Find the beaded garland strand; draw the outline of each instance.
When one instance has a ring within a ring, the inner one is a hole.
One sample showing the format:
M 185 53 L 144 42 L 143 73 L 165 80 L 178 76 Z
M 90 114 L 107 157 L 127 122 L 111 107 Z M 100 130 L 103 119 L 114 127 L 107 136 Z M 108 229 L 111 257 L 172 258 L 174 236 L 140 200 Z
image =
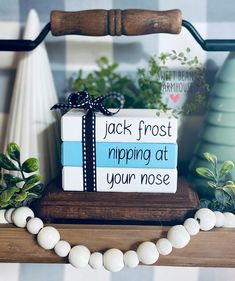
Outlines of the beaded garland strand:
M 54 249 L 55 253 L 61 257 L 68 257 L 70 264 L 77 268 L 81 268 L 87 266 L 88 264 L 94 269 L 99 269 L 103 266 L 108 270 L 112 272 L 118 272 L 125 266 L 133 268 L 137 266 L 141 261 L 142 264 L 149 265 L 154 264 L 158 259 L 160 255 L 166 255 L 170 254 L 173 248 L 183 248 L 190 242 L 190 236 L 196 235 L 200 230 L 204 231 L 208 231 L 215 227 L 224 227 L 235 228 L 235 215 L 229 212 L 223 213 L 216 211 L 214 212 L 206 208 L 199 209 L 195 214 L 194 218 L 190 218 L 186 219 L 183 225 L 176 225 L 170 228 L 167 234 L 167 238 L 160 238 L 156 244 L 150 241 L 142 242 L 138 247 L 136 251 L 132 250 L 129 250 L 123 254 L 121 250 L 113 248 L 108 250 L 103 254 L 99 252 L 91 253 L 89 249 L 83 245 L 79 245 L 71 247 L 67 241 L 60 240 L 60 235 L 57 229 L 51 226 L 44 226 L 43 222 L 40 218 L 34 217 L 34 213 L 29 207 L 20 207 L 15 209 L 13 208 L 6 210 L 0 210 L 0 223 L 14 223 L 17 227 L 24 228 L 26 227 L 30 234 L 37 235 L 37 241 L 40 246 L 45 249 L 50 250 Z

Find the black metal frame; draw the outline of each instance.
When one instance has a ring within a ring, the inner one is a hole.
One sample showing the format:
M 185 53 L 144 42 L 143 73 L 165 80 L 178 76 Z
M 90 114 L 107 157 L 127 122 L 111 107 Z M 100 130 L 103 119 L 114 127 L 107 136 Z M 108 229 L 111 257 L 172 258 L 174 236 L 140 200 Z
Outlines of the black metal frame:
M 235 40 L 231 39 L 216 39 L 204 40 L 198 32 L 191 23 L 185 20 L 182 20 L 182 26 L 186 28 L 191 34 L 201 47 L 203 50 L 208 51 L 235 51 Z M 0 51 L 30 51 L 36 48 L 45 38 L 48 34 L 51 29 L 50 23 L 48 23 L 42 30 L 41 32 L 35 40 L 9 40 L 1 39 L 0 42 Z
M 45 38 L 48 34 L 51 29 L 50 24 L 49 22 L 42 30 L 38 36 L 35 40 L 3 40 L 5 39 L 0 40 L 0 51 L 30 51 L 36 48 Z
M 203 50 L 208 51 L 235 51 L 235 40 L 229 39 L 216 39 L 204 40 L 192 24 L 185 20 L 182 20 L 182 26 L 186 28 L 191 34 L 201 47 Z

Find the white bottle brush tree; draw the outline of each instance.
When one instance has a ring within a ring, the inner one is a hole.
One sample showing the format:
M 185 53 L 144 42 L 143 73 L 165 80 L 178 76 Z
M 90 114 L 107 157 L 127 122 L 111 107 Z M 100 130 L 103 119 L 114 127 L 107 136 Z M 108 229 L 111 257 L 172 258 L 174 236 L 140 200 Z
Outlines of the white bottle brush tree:
M 11 102 L 9 115 L 4 142 L 4 153 L 6 149 L 9 142 L 16 142 L 21 148 L 21 157 L 22 161 L 32 156 L 38 157 L 40 161 L 40 171 L 43 177 L 43 182 L 46 184 L 56 176 L 59 170 L 59 124 L 56 112 L 50 110 L 51 106 L 58 102 L 46 48 L 44 43 L 41 43 L 36 49 L 30 52 L 22 53 L 18 64 L 15 82 Z M 39 19 L 35 10 L 31 10 L 29 13 L 23 38 L 26 39 L 33 39 L 37 36 L 41 29 Z

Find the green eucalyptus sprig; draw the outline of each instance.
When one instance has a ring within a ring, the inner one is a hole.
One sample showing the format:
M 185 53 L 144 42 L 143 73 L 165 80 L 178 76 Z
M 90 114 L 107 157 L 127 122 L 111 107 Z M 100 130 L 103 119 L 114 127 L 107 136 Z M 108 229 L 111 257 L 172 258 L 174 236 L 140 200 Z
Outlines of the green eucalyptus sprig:
M 213 189 L 214 193 L 214 198 L 210 199 L 205 198 L 201 199 L 201 203 L 202 207 L 208 207 L 212 209 L 212 210 L 225 211 L 235 212 L 235 183 L 232 179 L 231 171 L 234 167 L 234 163 L 231 161 L 224 161 L 219 170 L 218 167 L 217 158 L 213 153 L 204 152 L 204 157 L 210 164 L 211 168 L 201 167 L 197 168 L 196 171 L 200 176 L 207 180 L 208 188 Z
M 209 90 L 209 86 L 205 78 L 205 74 L 204 69 L 197 57 L 191 54 L 191 51 L 188 47 L 185 52 L 180 52 L 178 53 L 174 50 L 162 53 L 158 56 L 150 56 L 146 67 L 137 69 L 136 78 L 134 79 L 118 72 L 118 63 L 110 63 L 106 57 L 101 57 L 98 61 L 98 70 L 88 73 L 86 76 L 80 68 L 76 76 L 72 81 L 72 85 L 75 91 L 87 90 L 94 98 L 110 92 L 119 92 L 123 94 L 126 100 L 125 105 L 126 108 L 151 108 L 165 111 L 169 109 L 167 104 L 162 99 L 162 86 L 164 82 L 171 79 L 171 75 L 165 75 L 163 80 L 159 77 L 161 77 L 160 73 L 170 69 L 167 65 L 170 61 L 176 61 L 180 65 L 185 66 L 190 70 L 194 72 L 195 77 L 194 81 L 197 85 L 193 98 L 184 106 L 173 110 L 172 112 L 175 116 L 183 113 L 188 114 L 197 110 L 201 106 L 206 104 L 207 96 Z
M 19 146 L 15 143 L 9 143 L 7 147 L 7 154 L 0 153 L 0 181 L 1 179 L 0 188 L 0 208 L 6 208 L 23 206 L 28 205 L 33 201 L 41 196 L 44 189 L 44 185 L 40 182 L 41 178 L 41 175 L 34 172 L 37 172 L 39 168 L 39 160 L 32 157 L 21 163 L 20 158 L 20 150 Z M 6 172 L 7 171 L 13 171 L 17 172 L 17 176 Z

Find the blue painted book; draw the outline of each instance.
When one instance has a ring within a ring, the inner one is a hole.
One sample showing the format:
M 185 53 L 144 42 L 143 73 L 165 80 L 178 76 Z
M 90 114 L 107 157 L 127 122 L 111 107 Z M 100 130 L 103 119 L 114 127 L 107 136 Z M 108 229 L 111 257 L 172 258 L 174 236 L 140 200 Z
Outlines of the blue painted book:
M 175 169 L 177 165 L 177 143 L 142 143 L 106 142 L 96 142 L 96 166 L 99 167 L 130 168 L 150 168 L 171 169 Z M 82 142 L 67 141 L 62 143 L 62 165 L 72 167 L 83 167 L 83 159 Z

